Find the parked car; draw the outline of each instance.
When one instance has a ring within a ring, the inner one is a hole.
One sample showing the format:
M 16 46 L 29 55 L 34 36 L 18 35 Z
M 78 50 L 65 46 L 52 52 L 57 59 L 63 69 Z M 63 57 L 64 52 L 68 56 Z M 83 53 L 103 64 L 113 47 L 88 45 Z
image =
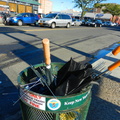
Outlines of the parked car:
M 11 15 L 7 12 L 2 13 L 4 12 L 0 13 L 0 23 L 7 24 L 7 20 L 10 16 Z
M 90 24 L 92 21 L 92 19 L 86 19 L 82 20 L 82 25 L 89 26 L 90 26 Z
M 102 26 L 106 26 L 106 21 L 103 21 L 102 24 Z
M 14 17 L 10 17 L 8 21 L 10 25 L 11 24 L 17 24 L 18 26 L 22 26 L 24 24 L 32 24 L 37 25 L 39 18 L 37 14 L 31 13 L 22 13 L 18 14 Z
M 8 21 L 11 15 L 7 12 L 5 14 L 4 12 L 3 20 L 3 24 L 6 24 L 4 25 L 8 24 Z
M 82 22 L 81 26 L 82 24 L 83 26 L 86 25 L 87 20 L 85 19 L 83 19 Z
M 104 21 L 104 26 L 117 26 L 117 24 L 110 21 L 106 21 L 105 23 Z
M 101 27 L 102 25 L 102 21 L 97 19 L 88 19 L 85 24 L 85 25 L 90 26 L 97 27 Z
M 87 19 L 86 21 L 85 19 L 85 24 L 86 26 L 90 26 L 91 22 L 92 24 L 92 19 Z
M 3 15 L 4 17 L 3 13 L 0 13 L 0 23 L 3 23 Z
M 98 19 L 86 19 L 82 21 L 82 25 L 89 26 L 98 27 L 102 27 L 102 21 Z
M 56 13 L 49 13 L 51 14 L 47 14 L 44 18 L 40 19 L 39 18 L 38 24 L 41 26 L 47 26 L 53 28 L 55 28 L 57 26 L 66 26 L 66 28 L 69 28 L 71 26 L 72 20 L 71 16 L 67 15 L 68 14 Z
M 45 14 L 43 13 L 38 13 L 39 20 L 40 19 L 45 17 Z
M 72 18 L 72 24 L 70 25 L 75 26 L 80 26 L 82 23 L 83 22 L 78 19 Z
M 98 27 L 102 27 L 102 21 L 101 20 L 95 19 L 96 20 L 92 20 L 90 23 L 91 26 Z

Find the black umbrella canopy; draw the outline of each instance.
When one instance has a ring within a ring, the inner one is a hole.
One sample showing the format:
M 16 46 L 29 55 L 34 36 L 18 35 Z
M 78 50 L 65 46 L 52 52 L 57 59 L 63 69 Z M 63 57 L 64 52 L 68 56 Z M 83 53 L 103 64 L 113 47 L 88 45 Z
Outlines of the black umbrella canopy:
M 58 71 L 57 78 L 57 86 L 55 90 L 55 95 L 58 96 L 62 96 L 72 94 L 79 92 L 82 88 L 89 84 L 92 80 L 91 73 L 92 75 L 93 69 L 92 71 L 92 66 L 89 64 L 81 64 L 81 63 L 74 61 L 71 57 L 70 61 L 69 61 Z
M 62 83 L 69 77 L 71 73 L 76 71 L 79 70 L 83 69 L 85 67 L 80 63 L 78 63 L 71 58 L 58 72 L 57 75 L 57 85 L 60 85 Z

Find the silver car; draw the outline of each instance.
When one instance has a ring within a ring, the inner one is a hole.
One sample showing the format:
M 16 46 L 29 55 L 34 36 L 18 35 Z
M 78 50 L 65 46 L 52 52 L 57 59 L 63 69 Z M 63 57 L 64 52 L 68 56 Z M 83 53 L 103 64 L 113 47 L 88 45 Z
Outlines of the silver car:
M 72 26 L 80 26 L 82 23 L 82 21 L 78 19 L 72 18 Z
M 56 13 L 52 13 L 47 15 L 44 17 L 45 18 L 39 19 L 38 24 L 41 26 L 47 26 L 53 28 L 55 28 L 57 26 L 66 26 L 64 27 L 69 28 L 71 26 L 72 20 L 71 16 L 67 15 L 68 14 Z

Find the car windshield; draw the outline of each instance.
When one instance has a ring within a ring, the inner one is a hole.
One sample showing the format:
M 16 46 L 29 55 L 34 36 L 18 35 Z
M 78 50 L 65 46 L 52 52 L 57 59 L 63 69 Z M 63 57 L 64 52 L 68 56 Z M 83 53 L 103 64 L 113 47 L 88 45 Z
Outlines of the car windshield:
M 95 21 L 102 22 L 101 20 L 97 20 Z
M 19 16 L 23 16 L 23 14 L 22 13 L 15 15 L 18 17 Z
M 76 21 L 76 19 L 74 18 L 72 18 L 72 21 Z
M 44 17 L 46 18 L 55 18 L 57 14 L 49 14 Z
M 94 22 L 94 20 L 92 19 L 88 19 L 88 22 Z

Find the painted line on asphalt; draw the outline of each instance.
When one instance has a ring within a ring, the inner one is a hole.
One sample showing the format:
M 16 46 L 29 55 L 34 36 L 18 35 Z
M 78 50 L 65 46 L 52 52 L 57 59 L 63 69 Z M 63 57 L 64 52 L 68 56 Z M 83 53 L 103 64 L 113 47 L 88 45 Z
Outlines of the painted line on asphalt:
M 65 28 L 55 28 L 55 29 L 51 29 L 49 28 L 49 29 L 31 29 L 31 30 L 23 30 L 23 31 L 54 31 L 54 30 L 74 30 L 74 29 L 81 29 L 81 28 L 68 28 L 68 29 L 67 28 L 65 29 Z M 83 28 L 82 29 L 83 29 Z
M 4 53 L 2 53 L 1 52 L 0 57 L 4 57 L 8 55 Z
M 79 28 L 72 28 L 66 29 L 68 28 L 64 29 L 66 28 L 57 28 L 59 29 L 55 28 L 57 29 L 33 29 L 27 30 L 29 29 L 23 30 L 12 30 L 14 31 L 10 30 L 5 31 L 7 30 L 2 31 L 4 30 L 2 30 L 0 31 L 1 33 L 14 32 L 22 32 L 35 31 L 49 31 L 60 30 L 64 30 L 77 29 L 81 29 Z
M 77 28 L 65 28 L 67 29 L 63 28 L 57 28 L 53 29 L 49 28 L 50 29 L 31 29 L 27 30 L 29 29 L 23 30 L 12 30 L 14 31 L 11 30 L 6 30 L 8 31 L 4 30 L 6 31 L 0 31 L 0 33 L 14 32 L 23 32 L 36 31 L 49 31 L 62 30 L 69 30 L 82 29 L 86 29 L 86 27 L 81 27 Z M 92 28 L 91 26 L 91 29 L 96 29 L 94 27 Z

